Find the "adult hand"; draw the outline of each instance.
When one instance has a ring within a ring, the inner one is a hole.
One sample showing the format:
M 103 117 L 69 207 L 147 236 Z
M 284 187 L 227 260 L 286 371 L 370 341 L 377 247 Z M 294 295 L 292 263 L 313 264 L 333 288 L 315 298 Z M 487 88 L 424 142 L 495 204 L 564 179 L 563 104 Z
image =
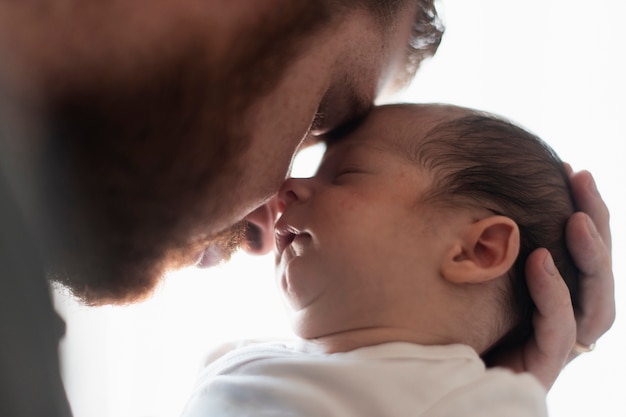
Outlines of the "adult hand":
M 615 316 L 614 281 L 612 266 L 612 247 L 609 223 L 609 212 L 596 187 L 595 182 L 589 172 L 585 171 L 574 173 L 570 172 L 570 182 L 578 208 L 582 212 L 577 213 L 569 220 L 566 231 L 567 245 L 580 271 L 581 305 L 581 311 L 576 312 L 576 339 L 578 343 L 589 346 L 596 342 L 613 324 Z M 568 357 L 568 361 L 574 358 L 577 354 L 573 354 Z
M 547 389 L 551 387 L 565 364 L 576 356 L 573 348 L 576 342 L 583 345 L 591 345 L 612 326 L 615 316 L 614 285 L 611 261 L 611 241 L 608 210 L 597 190 L 591 174 L 586 171 L 572 173 L 570 169 L 570 182 L 577 205 L 581 211 L 571 216 L 566 228 L 566 240 L 570 251 L 580 271 L 581 288 L 580 311 L 574 312 L 567 287 L 555 267 L 549 252 L 544 249 L 538 249 L 529 256 L 526 267 L 526 275 L 528 287 L 537 309 L 534 316 L 535 333 L 525 345 L 515 349 L 500 353 L 496 357 L 486 358 L 490 365 L 504 366 L 519 372 L 529 372 L 535 375 Z

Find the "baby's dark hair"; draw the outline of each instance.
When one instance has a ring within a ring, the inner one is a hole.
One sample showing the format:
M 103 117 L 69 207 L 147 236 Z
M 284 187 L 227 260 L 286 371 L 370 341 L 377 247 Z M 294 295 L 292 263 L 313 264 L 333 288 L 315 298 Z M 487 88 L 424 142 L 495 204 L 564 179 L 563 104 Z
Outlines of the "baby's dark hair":
M 510 300 L 514 326 L 493 348 L 497 349 L 520 344 L 527 340 L 533 332 L 532 318 L 534 305 L 528 291 L 525 278 L 525 263 L 530 253 L 540 247 L 548 248 L 553 257 L 556 265 L 570 291 L 573 304 L 577 308 L 579 291 L 578 272 L 565 245 L 564 230 L 567 221 L 576 209 L 563 163 L 551 148 L 536 136 L 504 119 L 485 113 L 474 112 L 469 115 L 442 122 L 430 130 L 415 150 L 416 161 L 431 173 L 434 180 L 431 188 L 424 197 L 428 202 L 451 207 L 474 207 L 489 210 L 495 214 L 507 216 L 516 222 L 520 231 L 520 252 L 510 272 Z

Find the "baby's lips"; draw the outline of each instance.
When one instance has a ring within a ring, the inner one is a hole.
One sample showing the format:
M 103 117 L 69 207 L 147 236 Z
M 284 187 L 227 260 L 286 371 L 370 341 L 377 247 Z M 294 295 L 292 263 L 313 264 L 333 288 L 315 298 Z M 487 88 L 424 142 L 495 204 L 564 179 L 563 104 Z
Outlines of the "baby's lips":
M 292 232 L 288 230 L 284 230 L 276 229 L 275 236 L 275 250 L 277 255 L 280 256 L 284 250 L 294 239 L 296 235 Z

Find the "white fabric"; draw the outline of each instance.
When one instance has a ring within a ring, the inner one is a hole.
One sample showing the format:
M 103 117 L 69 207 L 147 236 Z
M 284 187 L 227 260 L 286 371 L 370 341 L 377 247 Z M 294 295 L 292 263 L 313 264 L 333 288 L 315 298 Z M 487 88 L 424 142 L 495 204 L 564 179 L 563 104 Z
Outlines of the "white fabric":
M 544 389 L 535 378 L 528 374 L 515 374 L 505 369 L 487 369 L 474 350 L 465 345 L 423 346 L 406 343 L 388 343 L 359 349 L 345 353 L 311 355 L 278 344 L 262 344 L 250 346 L 228 353 L 205 369 L 193 394 L 183 413 L 183 417 L 240 417 L 249 416 L 296 417 L 339 416 L 343 417 L 476 416 L 539 417 L 547 415 Z

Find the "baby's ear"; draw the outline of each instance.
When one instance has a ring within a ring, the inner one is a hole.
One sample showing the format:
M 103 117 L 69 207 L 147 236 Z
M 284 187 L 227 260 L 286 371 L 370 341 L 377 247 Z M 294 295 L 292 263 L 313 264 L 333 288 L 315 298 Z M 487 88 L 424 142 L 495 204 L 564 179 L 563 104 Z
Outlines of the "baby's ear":
M 447 255 L 442 265 L 442 274 L 448 281 L 456 283 L 482 283 L 499 277 L 508 272 L 513 265 L 519 253 L 520 240 L 518 225 L 511 219 L 504 216 L 491 216 L 470 224 L 462 231 Z

